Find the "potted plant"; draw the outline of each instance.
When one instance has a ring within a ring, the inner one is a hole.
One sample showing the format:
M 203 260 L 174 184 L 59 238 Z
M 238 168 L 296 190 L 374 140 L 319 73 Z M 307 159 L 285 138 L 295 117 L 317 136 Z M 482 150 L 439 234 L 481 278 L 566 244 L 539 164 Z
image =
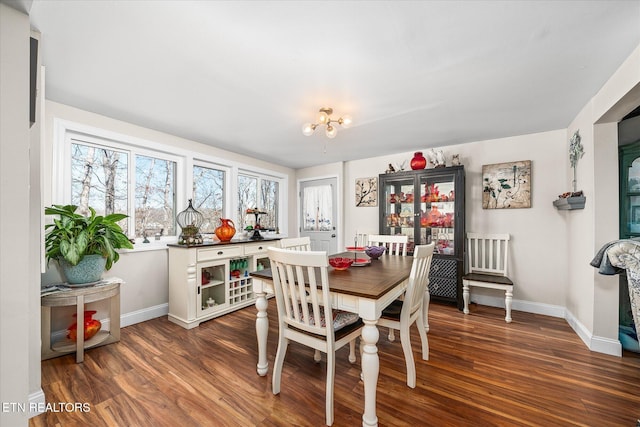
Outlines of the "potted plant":
M 112 214 L 104 216 L 96 215 L 95 209 L 88 207 L 92 215 L 86 216 L 76 213 L 78 207 L 74 205 L 55 205 L 45 208 L 45 215 L 59 215 L 52 224 L 46 224 L 45 248 L 47 263 L 52 259 L 57 260 L 70 284 L 88 283 L 100 280 L 103 271 L 111 268 L 113 264 L 118 261 L 119 255 L 116 249 L 127 248 L 132 250 L 133 246 L 117 222 L 128 217 L 124 214 Z

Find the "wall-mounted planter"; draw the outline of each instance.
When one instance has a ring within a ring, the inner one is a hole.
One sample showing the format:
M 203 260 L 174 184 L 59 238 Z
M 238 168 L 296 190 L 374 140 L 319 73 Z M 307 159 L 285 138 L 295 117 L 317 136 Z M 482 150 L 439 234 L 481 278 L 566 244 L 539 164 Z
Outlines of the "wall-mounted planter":
M 586 197 L 582 196 L 577 196 L 575 197 L 559 198 L 552 203 L 558 210 L 565 210 L 584 209 Z

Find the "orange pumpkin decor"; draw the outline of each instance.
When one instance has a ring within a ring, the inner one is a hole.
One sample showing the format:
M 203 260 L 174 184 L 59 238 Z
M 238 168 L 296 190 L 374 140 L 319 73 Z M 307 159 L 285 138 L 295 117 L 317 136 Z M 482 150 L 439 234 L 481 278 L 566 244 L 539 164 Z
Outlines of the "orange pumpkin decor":
M 84 341 L 88 340 L 97 334 L 100 330 L 102 325 L 100 321 L 96 319 L 93 319 L 93 315 L 97 314 L 95 310 L 88 310 L 84 312 Z M 75 322 L 67 329 L 67 338 L 75 342 L 77 339 L 77 322 Z M 77 318 L 76 313 L 72 317 Z

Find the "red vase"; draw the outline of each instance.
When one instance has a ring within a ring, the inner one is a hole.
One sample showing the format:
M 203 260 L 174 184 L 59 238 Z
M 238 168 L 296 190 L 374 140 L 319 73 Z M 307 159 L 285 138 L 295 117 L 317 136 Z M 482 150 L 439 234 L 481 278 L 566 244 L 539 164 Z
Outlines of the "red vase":
M 431 226 L 438 226 L 441 218 L 441 214 L 436 205 L 431 205 L 431 210 L 428 216 L 428 224 Z
M 102 325 L 100 321 L 96 319 L 93 319 L 93 315 L 96 314 L 96 310 L 89 310 L 84 312 L 84 339 L 85 341 L 91 338 L 97 334 L 100 330 Z M 67 338 L 75 342 L 77 339 L 77 320 L 68 328 L 67 333 Z M 78 317 L 74 313 L 73 318 Z
M 230 241 L 235 234 L 236 230 L 235 225 L 231 219 L 227 219 L 221 218 L 220 220 L 222 224 L 214 230 L 216 235 L 221 242 L 226 242 Z
M 424 169 L 426 166 L 427 161 L 425 157 L 423 156 L 422 152 L 415 152 L 413 157 L 410 163 L 411 168 L 414 170 Z

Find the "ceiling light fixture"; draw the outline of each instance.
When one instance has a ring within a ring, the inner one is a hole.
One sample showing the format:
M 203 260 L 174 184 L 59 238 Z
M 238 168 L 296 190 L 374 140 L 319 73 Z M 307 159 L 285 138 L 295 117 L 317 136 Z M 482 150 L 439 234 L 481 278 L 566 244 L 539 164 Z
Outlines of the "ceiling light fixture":
M 325 107 L 320 109 L 317 119 L 317 123 L 313 124 L 311 123 L 307 123 L 303 125 L 302 131 L 305 136 L 309 136 L 313 134 L 317 127 L 321 125 L 326 125 L 326 130 L 325 132 L 327 137 L 333 139 L 337 134 L 337 128 L 334 124 L 336 123 L 347 129 L 352 124 L 352 119 L 349 115 L 345 115 L 336 120 L 332 119 L 330 116 L 333 112 L 333 108 Z

